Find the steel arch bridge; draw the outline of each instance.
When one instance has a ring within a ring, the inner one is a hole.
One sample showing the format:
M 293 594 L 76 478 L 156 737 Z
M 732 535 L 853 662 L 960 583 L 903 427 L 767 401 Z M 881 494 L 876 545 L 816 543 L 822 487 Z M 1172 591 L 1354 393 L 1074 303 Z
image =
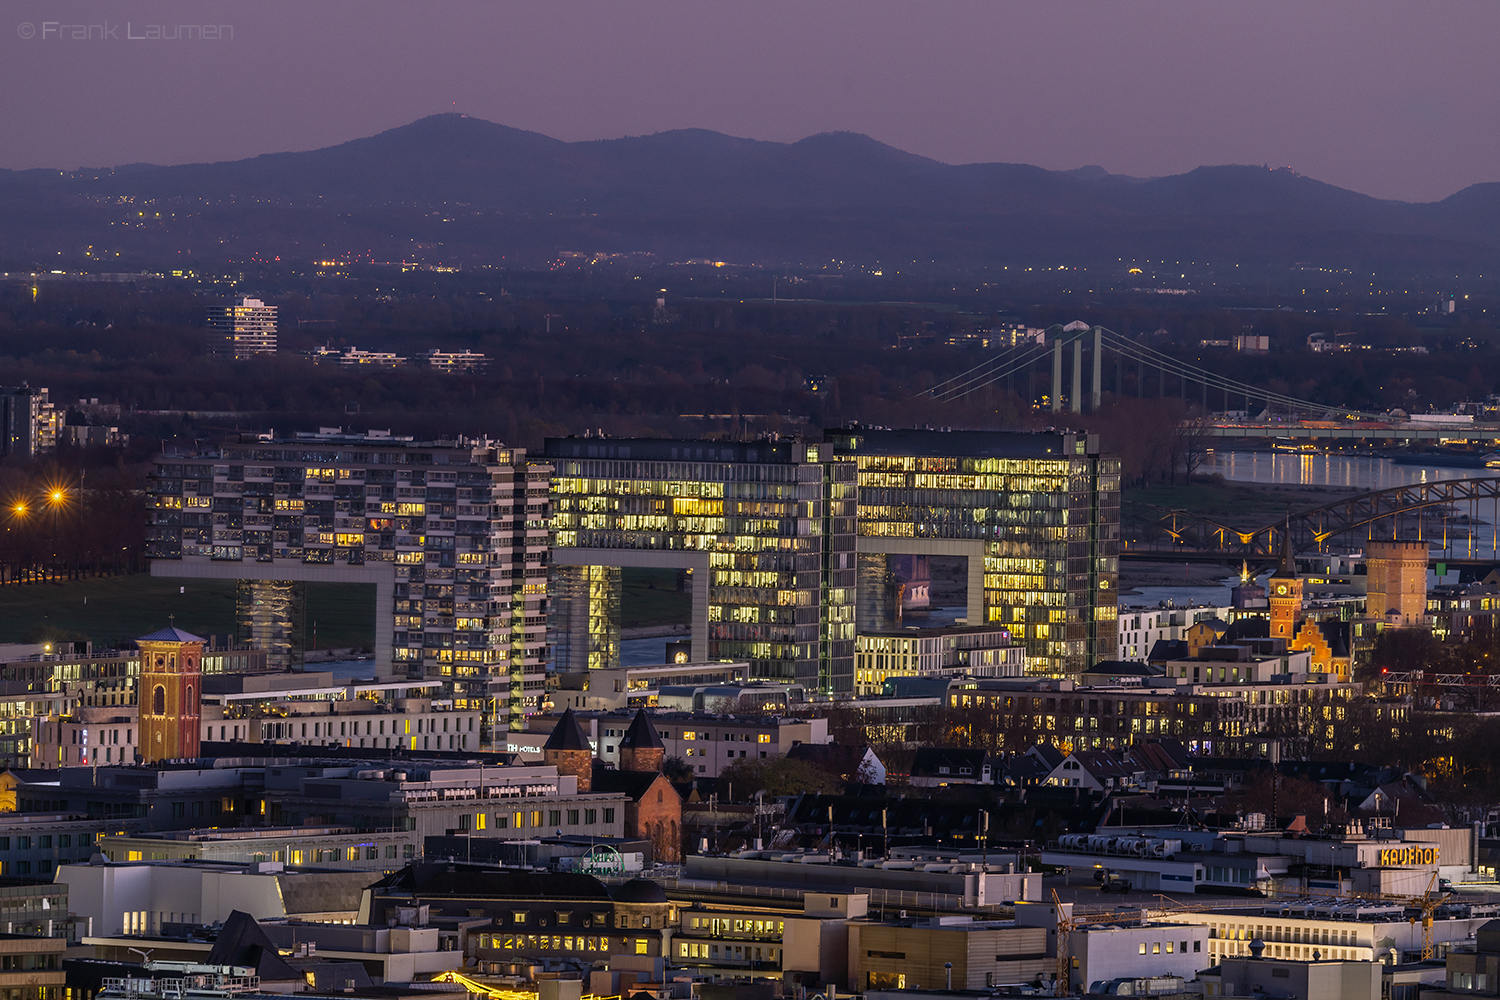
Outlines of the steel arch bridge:
M 1263 560 L 1279 555 L 1286 532 L 1290 531 L 1293 551 L 1322 550 L 1329 541 L 1343 537 L 1350 539 L 1399 538 L 1439 541 L 1445 551 L 1467 539 L 1471 551 L 1477 542 L 1479 504 L 1491 505 L 1490 532 L 1500 531 L 1500 477 L 1484 477 L 1411 484 L 1360 494 L 1299 512 L 1249 531 L 1215 519 L 1185 511 L 1125 500 L 1123 505 L 1147 511 L 1154 537 L 1137 544 L 1121 544 L 1121 558 L 1196 555 Z M 1461 537 L 1453 533 L 1451 507 L 1470 504 L 1470 517 L 1458 525 L 1467 533 Z M 1500 554 L 1500 534 L 1495 534 L 1484 547 Z

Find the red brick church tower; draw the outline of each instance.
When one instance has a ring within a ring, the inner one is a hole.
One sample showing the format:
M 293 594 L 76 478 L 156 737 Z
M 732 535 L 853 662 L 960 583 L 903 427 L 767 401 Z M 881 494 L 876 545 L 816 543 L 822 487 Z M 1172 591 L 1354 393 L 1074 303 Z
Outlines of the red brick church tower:
M 146 762 L 199 757 L 200 750 L 201 660 L 205 639 L 169 626 L 136 640 L 141 653 L 140 685 L 138 689 L 140 741 L 140 751 Z

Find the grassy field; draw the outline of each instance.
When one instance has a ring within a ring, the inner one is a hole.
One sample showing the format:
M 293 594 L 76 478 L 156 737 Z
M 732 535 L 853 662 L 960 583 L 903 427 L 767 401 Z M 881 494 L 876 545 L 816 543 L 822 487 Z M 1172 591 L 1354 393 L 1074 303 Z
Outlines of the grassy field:
M 1224 520 L 1235 526 L 1256 527 L 1285 516 L 1288 510 L 1298 511 L 1332 502 L 1357 490 L 1320 486 L 1266 485 L 1197 478 L 1192 484 L 1128 489 L 1122 492 L 1123 514 L 1128 519 L 1136 502 L 1186 511 Z
M 44 637 L 83 637 L 104 645 L 132 638 L 166 626 L 171 615 L 176 626 L 200 635 L 231 634 L 235 631 L 235 586 L 232 581 L 176 580 L 139 575 L 0 587 L 0 642 L 40 641 Z M 374 643 L 374 589 L 372 585 L 309 584 L 307 588 L 308 645 L 312 644 L 312 626 L 317 621 L 317 647 L 365 647 Z

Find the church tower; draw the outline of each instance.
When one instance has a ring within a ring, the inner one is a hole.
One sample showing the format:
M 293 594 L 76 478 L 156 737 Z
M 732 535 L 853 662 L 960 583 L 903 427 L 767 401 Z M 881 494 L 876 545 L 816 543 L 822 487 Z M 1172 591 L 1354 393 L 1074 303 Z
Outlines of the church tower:
M 644 709 L 640 709 L 618 745 L 619 757 L 619 770 L 630 772 L 661 772 L 665 761 L 665 745 Z
M 141 675 L 138 689 L 139 705 L 140 751 L 147 762 L 198 757 L 200 750 L 201 660 L 205 639 L 169 626 L 136 640 L 141 653 Z
M 1289 519 L 1283 531 L 1282 565 L 1267 580 L 1267 594 L 1270 610 L 1270 638 L 1286 640 L 1289 649 L 1297 635 L 1297 629 L 1303 606 L 1303 582 L 1297 575 L 1292 551 Z

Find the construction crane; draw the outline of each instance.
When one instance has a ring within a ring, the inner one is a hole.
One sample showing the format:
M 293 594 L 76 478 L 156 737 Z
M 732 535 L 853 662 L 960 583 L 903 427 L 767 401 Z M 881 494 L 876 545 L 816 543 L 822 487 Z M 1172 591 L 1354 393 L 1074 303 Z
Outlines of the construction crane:
M 462 986 L 466 992 L 495 1000 L 537 1000 L 538 994 L 536 990 L 522 990 L 499 988 L 479 982 L 455 971 L 446 971 L 436 976 L 432 981 L 450 983 Z M 593 994 L 583 994 L 581 1000 L 622 1000 L 619 996 L 604 997 Z
M 1421 957 L 1424 962 L 1434 956 L 1434 949 L 1432 937 L 1434 912 L 1438 906 L 1448 899 L 1450 893 L 1440 892 L 1434 894 L 1433 890 L 1437 879 L 1437 872 L 1433 871 L 1422 897 L 1411 897 L 1412 903 L 1420 908 L 1422 925 L 1422 946 Z
M 1055 934 L 1056 967 L 1053 995 L 1058 997 L 1067 996 L 1070 992 L 1070 972 L 1069 933 L 1079 924 L 1071 915 L 1065 916 L 1065 912 L 1057 891 L 1051 890 L 1056 919 Z

